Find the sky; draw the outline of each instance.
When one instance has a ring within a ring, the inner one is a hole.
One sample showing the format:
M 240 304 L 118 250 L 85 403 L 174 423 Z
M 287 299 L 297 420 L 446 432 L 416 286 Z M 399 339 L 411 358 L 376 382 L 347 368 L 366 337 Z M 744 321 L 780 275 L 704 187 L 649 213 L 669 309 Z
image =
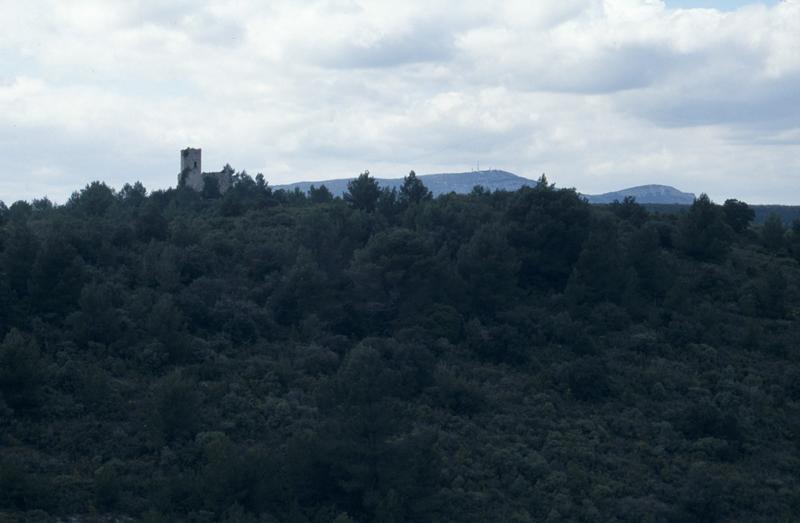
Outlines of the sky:
M 720 201 L 735 197 L 752 203 L 800 204 L 800 0 L 763 2 L 680 0 L 502 0 L 360 1 L 356 0 L 114 1 L 0 0 L 0 201 L 47 197 L 59 203 L 94 179 L 116 188 L 139 180 L 151 191 L 176 185 L 180 148 L 202 147 L 204 171 L 216 171 L 226 163 L 254 175 L 261 172 L 271 184 L 355 176 L 365 170 L 378 177 L 401 177 L 413 168 L 418 174 L 496 168 L 534 179 L 545 172 L 551 182 L 591 194 L 658 182 Z

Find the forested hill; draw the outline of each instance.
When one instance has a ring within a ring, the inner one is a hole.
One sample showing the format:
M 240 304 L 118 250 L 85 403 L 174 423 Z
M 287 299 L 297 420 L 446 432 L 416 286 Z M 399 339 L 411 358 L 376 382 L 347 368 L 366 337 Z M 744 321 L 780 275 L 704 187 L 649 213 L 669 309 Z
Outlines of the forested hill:
M 365 174 L 338 200 L 325 190 L 285 192 L 243 175 L 223 197 L 211 185 L 202 195 L 187 188 L 147 194 L 140 184 L 115 192 L 96 182 L 57 208 L 45 200 L 0 207 L 0 521 L 77 521 L 412 522 L 559 521 L 748 522 L 793 521 L 800 512 L 800 373 L 797 342 L 800 338 L 800 222 L 787 230 L 778 218 L 753 228 L 751 208 L 738 201 L 717 205 L 702 196 L 682 215 L 653 214 L 632 201 L 593 207 L 573 192 L 542 183 L 513 192 L 475 191 L 433 198 L 418 178 L 409 177 L 398 192 L 383 190 Z

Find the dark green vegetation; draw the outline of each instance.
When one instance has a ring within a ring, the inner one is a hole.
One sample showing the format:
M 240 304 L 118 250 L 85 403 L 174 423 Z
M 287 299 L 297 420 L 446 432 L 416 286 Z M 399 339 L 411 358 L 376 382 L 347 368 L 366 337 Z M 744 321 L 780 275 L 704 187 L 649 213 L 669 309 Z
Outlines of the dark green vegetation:
M 653 215 L 632 201 L 593 208 L 572 192 L 543 183 L 517 191 L 432 197 L 413 176 L 400 192 L 381 191 L 366 174 L 353 183 L 344 201 L 317 187 L 306 194 L 271 190 L 260 177 L 237 176 L 237 185 L 224 195 L 180 189 L 146 195 L 140 184 L 115 193 L 102 184 L 93 183 L 63 206 L 19 202 L 0 212 L 0 513 L 32 519 L 81 514 L 125 515 L 147 521 L 285 521 L 291 522 L 512 521 L 790 521 L 800 515 L 800 323 L 800 223 L 787 229 L 778 218 L 754 229 L 748 207 L 733 202 L 718 207 L 703 196 L 683 215 Z
M 750 209 L 755 213 L 752 222 L 757 225 L 762 225 L 769 217 L 774 215 L 779 217 L 785 224 L 791 224 L 796 221 L 800 221 L 800 206 L 774 205 L 749 205 Z M 643 204 L 643 206 L 651 212 L 665 214 L 681 214 L 687 211 L 690 206 L 678 204 Z

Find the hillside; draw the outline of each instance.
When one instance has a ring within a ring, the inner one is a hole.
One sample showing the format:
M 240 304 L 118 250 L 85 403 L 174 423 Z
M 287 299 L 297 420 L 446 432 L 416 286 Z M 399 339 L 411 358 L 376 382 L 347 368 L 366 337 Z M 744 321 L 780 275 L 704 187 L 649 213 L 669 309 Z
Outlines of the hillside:
M 800 506 L 800 351 L 800 229 L 786 230 L 777 221 L 753 228 L 746 206 L 718 206 L 701 196 L 681 215 L 653 214 L 631 201 L 593 207 L 573 191 L 542 184 L 509 192 L 477 192 L 431 198 L 423 184 L 411 181 L 396 195 L 382 193 L 374 180 L 362 176 L 346 199 L 273 190 L 262 182 L 242 175 L 224 196 L 184 189 L 147 193 L 140 184 L 115 192 L 97 182 L 78 192 L 62 207 L 43 201 L 0 206 L 0 521 L 199 521 L 316 523 L 543 521 L 766 522 L 795 520 Z

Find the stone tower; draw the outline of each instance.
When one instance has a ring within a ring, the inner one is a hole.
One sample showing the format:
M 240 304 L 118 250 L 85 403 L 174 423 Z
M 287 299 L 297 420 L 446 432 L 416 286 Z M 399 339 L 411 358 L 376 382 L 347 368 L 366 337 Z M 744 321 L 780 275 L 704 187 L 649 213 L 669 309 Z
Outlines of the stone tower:
M 181 170 L 179 176 L 179 186 L 184 185 L 188 185 L 197 190 L 202 190 L 202 184 L 201 149 L 187 148 L 181 151 Z M 199 187 L 193 187 L 199 184 Z
M 187 187 L 202 193 L 209 180 L 213 181 L 221 194 L 232 188 L 234 171 L 230 166 L 226 165 L 221 172 L 202 172 L 201 159 L 201 149 L 197 148 L 187 148 L 181 151 L 181 170 L 178 179 L 178 187 Z

